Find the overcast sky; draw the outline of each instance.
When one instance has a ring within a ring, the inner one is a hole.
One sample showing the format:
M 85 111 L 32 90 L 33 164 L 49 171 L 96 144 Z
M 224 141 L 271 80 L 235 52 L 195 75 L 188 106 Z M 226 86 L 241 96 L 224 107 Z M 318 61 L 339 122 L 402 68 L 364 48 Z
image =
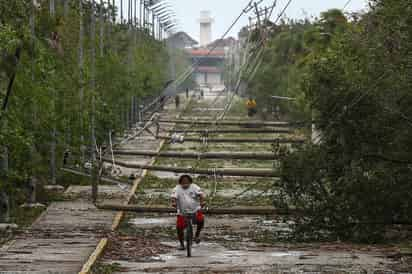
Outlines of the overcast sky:
M 250 0 L 163 0 L 169 2 L 176 13 L 179 24 L 178 30 L 186 32 L 199 42 L 199 24 L 197 21 L 200 15 L 200 11 L 205 10 L 210 11 L 215 21 L 212 30 L 213 39 L 219 38 L 228 28 L 235 19 L 245 7 Z M 292 0 L 291 4 L 285 13 L 287 17 L 294 18 L 302 18 L 314 16 L 318 16 L 320 12 L 333 8 L 337 8 L 341 9 L 350 1 L 344 12 L 350 12 L 364 10 L 367 6 L 368 0 Z M 236 37 L 239 30 L 248 23 L 249 14 L 242 18 L 229 35 Z M 278 17 L 277 16 L 289 0 L 278 0 L 277 7 L 271 19 Z M 267 5 L 268 6 L 272 4 L 274 0 L 263 0 L 261 6 Z M 127 0 L 123 0 L 125 10 L 127 6 Z M 121 0 L 116 0 L 118 8 Z
M 197 22 L 201 10 L 210 10 L 215 21 L 213 28 L 212 35 L 214 39 L 218 38 L 226 31 L 233 21 L 240 13 L 250 0 L 167 0 L 173 5 L 179 20 L 179 29 L 187 32 L 194 38 L 199 41 L 199 25 Z M 303 18 L 309 16 L 317 16 L 321 12 L 331 8 L 337 8 L 342 9 L 349 0 L 293 0 L 286 13 L 287 16 L 293 18 Z M 352 0 L 345 10 L 348 12 L 361 10 L 367 8 L 367 0 Z M 248 21 L 248 16 L 244 16 L 240 22 L 229 35 L 236 36 L 242 26 L 246 25 Z M 278 6 L 272 18 L 275 18 L 289 0 L 278 0 Z M 264 3 L 271 4 L 274 0 L 264 0 Z

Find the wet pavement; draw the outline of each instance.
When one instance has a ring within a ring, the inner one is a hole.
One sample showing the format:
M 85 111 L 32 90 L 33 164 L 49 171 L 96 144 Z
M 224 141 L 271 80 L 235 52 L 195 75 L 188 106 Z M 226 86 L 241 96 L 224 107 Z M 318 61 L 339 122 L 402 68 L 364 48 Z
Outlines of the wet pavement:
M 386 267 L 392 263 L 380 255 L 370 254 L 364 254 L 349 252 L 296 251 L 284 249 L 268 248 L 249 248 L 246 250 L 232 250 L 227 248 L 216 242 L 208 242 L 195 245 L 193 249 L 193 257 L 187 258 L 184 251 L 175 251 L 155 257 L 151 258 L 153 261 L 145 263 L 136 263 L 120 261 L 112 261 L 107 263 L 116 263 L 122 265 L 123 271 L 117 273 L 393 273 Z M 171 242 L 162 243 L 175 248 L 176 243 Z
M 99 210 L 90 202 L 91 186 L 83 186 L 73 185 L 66 190 L 65 195 L 66 201 L 52 203 L 30 228 L 18 235 L 11 241 L 0 247 L 0 274 L 28 274 L 41 273 L 72 274 L 80 271 L 100 241 L 111 228 L 117 212 L 112 212 Z M 130 185 L 126 184 L 117 185 L 100 185 L 99 201 L 107 201 L 120 203 L 125 201 L 129 195 Z M 149 150 L 158 150 L 162 142 L 158 140 L 148 141 L 151 137 L 145 134 L 124 144 L 124 147 L 137 147 Z M 177 110 L 170 104 L 159 114 L 166 118 L 175 118 L 181 110 Z M 131 173 L 143 174 L 141 170 L 122 169 L 122 174 L 127 176 Z M 150 162 L 152 158 L 134 157 L 133 161 L 140 161 L 146 164 Z
M 397 247 L 362 246 L 340 243 L 316 243 L 312 244 L 292 243 L 288 240 L 292 230 L 293 219 L 287 219 L 277 216 L 207 216 L 205 229 L 202 235 L 202 244 L 194 246 L 193 257 L 187 259 L 185 251 L 176 251 L 175 215 L 140 215 L 130 213 L 119 230 L 126 235 L 135 235 L 156 241 L 171 248 L 171 251 L 151 257 L 122 260 L 113 260 L 106 257 L 99 261 L 99 265 L 111 265 L 116 267 L 113 273 L 269 273 L 412 273 L 412 270 L 399 254 Z M 277 192 L 273 187 L 274 179 L 242 178 L 231 177 L 217 178 L 210 176 L 193 176 L 195 180 L 208 194 L 208 206 L 272 206 L 273 196 Z M 168 206 L 171 189 L 175 186 L 179 174 L 167 172 L 150 172 L 148 178 L 140 185 L 134 202 L 142 206 Z M 272 151 L 271 144 L 197 144 L 187 142 L 183 144 L 167 144 L 164 151 Z M 156 164 L 183 167 L 191 166 L 214 167 L 230 166 L 257 167 L 253 161 L 206 161 L 170 159 L 158 159 Z M 192 111 L 186 111 L 184 119 L 199 115 L 199 109 L 222 109 L 226 101 L 225 95 L 215 101 L 216 95 L 209 94 L 205 99 L 192 104 Z M 214 117 L 217 111 L 209 112 L 201 112 L 204 119 Z M 261 164 L 265 166 L 273 166 L 273 161 Z M 229 112 L 230 117 L 243 115 Z M 202 129 L 192 124 L 191 129 Z M 258 137 L 251 134 L 247 137 Z

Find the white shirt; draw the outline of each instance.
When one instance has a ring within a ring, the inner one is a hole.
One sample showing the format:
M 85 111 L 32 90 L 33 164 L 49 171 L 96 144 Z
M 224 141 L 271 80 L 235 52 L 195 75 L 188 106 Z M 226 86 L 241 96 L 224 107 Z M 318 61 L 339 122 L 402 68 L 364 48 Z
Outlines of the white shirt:
M 181 185 L 177 185 L 174 189 L 172 193 L 171 197 L 176 199 L 177 203 L 177 207 L 178 213 L 194 213 L 201 209 L 200 200 L 200 196 L 204 194 L 201 189 L 198 185 L 192 183 L 187 189 L 183 189 Z

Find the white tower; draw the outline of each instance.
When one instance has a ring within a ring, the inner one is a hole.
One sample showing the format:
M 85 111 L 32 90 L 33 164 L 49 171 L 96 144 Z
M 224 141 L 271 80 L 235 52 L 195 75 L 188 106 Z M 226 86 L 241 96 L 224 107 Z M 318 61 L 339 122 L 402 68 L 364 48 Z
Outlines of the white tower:
M 201 11 L 199 22 L 200 24 L 200 44 L 201 48 L 206 46 L 212 42 L 212 24 L 214 20 L 215 19 L 211 18 L 211 15 L 210 11 Z

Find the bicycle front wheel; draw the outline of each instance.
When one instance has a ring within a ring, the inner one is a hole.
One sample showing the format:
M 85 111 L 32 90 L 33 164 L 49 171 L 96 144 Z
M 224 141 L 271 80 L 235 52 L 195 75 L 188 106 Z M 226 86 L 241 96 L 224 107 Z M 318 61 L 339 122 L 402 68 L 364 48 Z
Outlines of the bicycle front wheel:
M 193 228 L 191 224 L 190 223 L 187 227 L 186 232 L 186 241 L 187 257 L 191 257 L 192 255 L 192 251 L 193 233 Z

